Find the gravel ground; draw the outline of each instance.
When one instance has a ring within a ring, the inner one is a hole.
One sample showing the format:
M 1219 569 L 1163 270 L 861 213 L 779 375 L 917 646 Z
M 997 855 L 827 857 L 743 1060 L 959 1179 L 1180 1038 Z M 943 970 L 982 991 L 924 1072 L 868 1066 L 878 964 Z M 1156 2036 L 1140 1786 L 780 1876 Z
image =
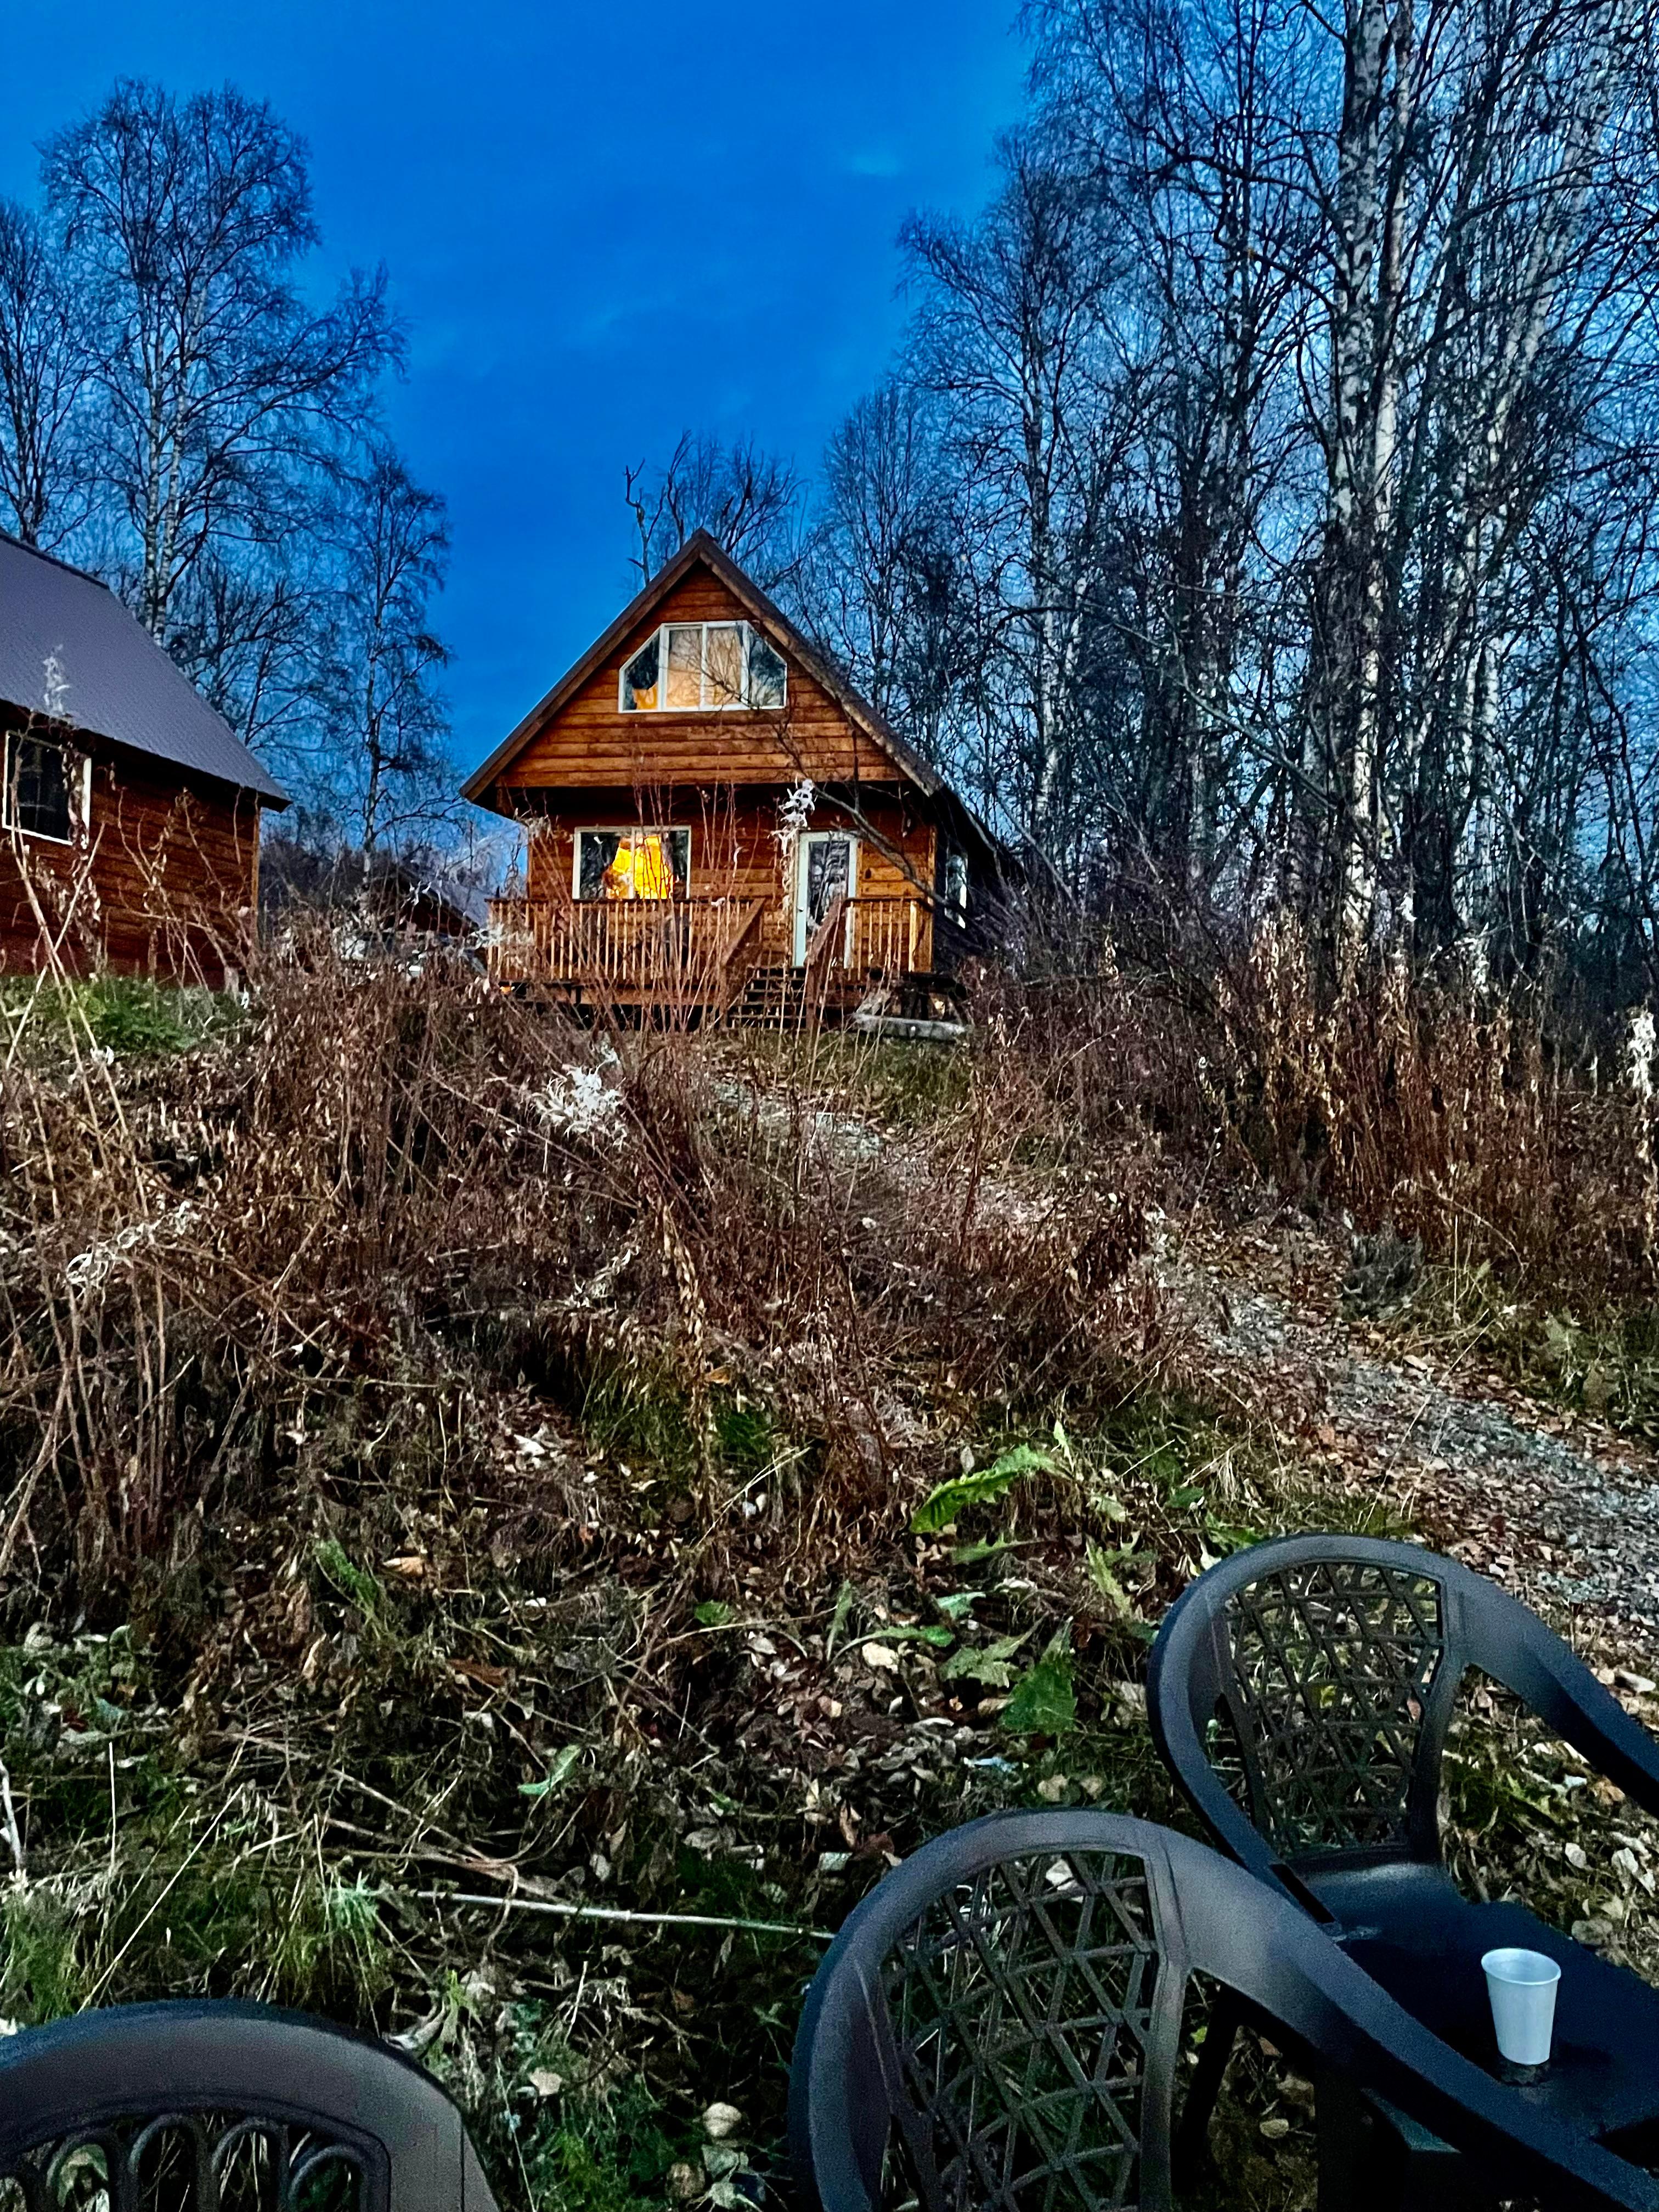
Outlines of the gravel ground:
M 1659 1677 L 1659 1457 L 1599 1422 L 1538 1401 L 1464 1354 L 1455 1359 L 1393 1347 L 1385 1329 L 1347 1316 L 1341 1290 L 1352 1255 L 1348 1237 L 1293 1217 L 1228 1236 L 1165 1224 L 1157 1271 L 1171 1299 L 1176 1332 L 1188 1334 L 1191 1379 L 1203 1392 L 1232 1397 L 1243 1413 L 1270 1431 L 1286 1458 L 1323 1464 L 1326 1474 L 1377 1501 L 1381 1522 L 1408 1522 L 1443 1549 L 1507 1585 L 1546 1613 L 1601 1665 Z M 818 1118 L 824 1140 L 866 1158 L 885 1141 L 855 1117 L 828 1112 Z M 1054 1200 L 1011 1177 L 986 1177 L 980 1200 L 1018 1211 L 1046 1210 Z
M 1217 1387 L 1230 1389 L 1258 1419 L 1265 1417 L 1287 1453 L 1315 1454 L 1348 1484 L 1375 1492 L 1381 1504 L 1412 1519 L 1451 1553 L 1576 1622 L 1597 1647 L 1629 1650 L 1629 1662 L 1659 1674 L 1659 1468 L 1650 1455 L 1606 1428 L 1526 1397 L 1495 1375 L 1418 1352 L 1390 1357 L 1380 1331 L 1346 1321 L 1340 1307 L 1340 1254 L 1279 1246 L 1256 1237 L 1203 1261 L 1182 1260 L 1167 1275 Z M 1288 1278 L 1269 1291 L 1256 1285 L 1261 1273 Z

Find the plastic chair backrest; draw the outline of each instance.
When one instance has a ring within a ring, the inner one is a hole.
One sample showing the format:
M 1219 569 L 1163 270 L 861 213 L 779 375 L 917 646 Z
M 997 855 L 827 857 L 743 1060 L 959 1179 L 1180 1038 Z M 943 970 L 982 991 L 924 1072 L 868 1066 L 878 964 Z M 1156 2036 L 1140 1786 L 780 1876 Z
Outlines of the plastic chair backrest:
M 1346 1536 L 1314 1535 L 1269 1540 L 1237 1553 L 1195 1580 L 1165 1616 L 1148 1666 L 1148 1717 L 1161 1753 L 1212 1833 L 1241 1862 L 1298 1890 L 1296 1877 L 1331 1867 L 1403 1859 L 1437 1864 L 1441 1857 L 1437 1810 L 1443 1749 L 1464 1674 L 1477 1668 L 1513 1692 L 1644 1804 L 1659 1803 L 1659 1748 L 1544 1623 L 1506 1592 L 1456 1562 L 1408 1544 Z
M 98 2199 L 119 2212 L 141 2204 L 153 2212 L 495 2212 L 458 2108 L 423 2069 L 389 2048 L 302 2015 L 242 2004 L 176 2002 L 92 2011 L 0 2040 L 0 2207 L 20 2198 L 28 2212 Z
M 928 2212 L 1163 2212 L 1171 2203 L 1170 2144 L 1184 2012 L 1193 1975 L 1208 1976 L 1281 2024 L 1286 2045 L 1375 2088 L 1447 2140 L 1480 2153 L 1490 2172 L 1561 2201 L 1659 2208 L 1659 2187 L 1637 2168 L 1565 2132 L 1422 2028 L 1286 1898 L 1198 1843 L 1128 1817 L 1081 1812 L 995 1814 L 936 1839 L 886 1876 L 845 1923 L 809 1990 L 791 2069 L 790 2137 L 796 2179 L 808 2212 L 868 2212 L 911 2198 Z

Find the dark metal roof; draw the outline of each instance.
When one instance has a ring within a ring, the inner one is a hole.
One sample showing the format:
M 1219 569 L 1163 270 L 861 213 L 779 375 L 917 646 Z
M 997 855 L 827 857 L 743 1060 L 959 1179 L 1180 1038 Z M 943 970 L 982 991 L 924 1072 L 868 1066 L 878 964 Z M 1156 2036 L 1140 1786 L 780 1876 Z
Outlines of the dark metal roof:
M 97 580 L 0 532 L 0 701 L 258 795 L 273 808 L 287 805 L 289 796 L 116 596 Z

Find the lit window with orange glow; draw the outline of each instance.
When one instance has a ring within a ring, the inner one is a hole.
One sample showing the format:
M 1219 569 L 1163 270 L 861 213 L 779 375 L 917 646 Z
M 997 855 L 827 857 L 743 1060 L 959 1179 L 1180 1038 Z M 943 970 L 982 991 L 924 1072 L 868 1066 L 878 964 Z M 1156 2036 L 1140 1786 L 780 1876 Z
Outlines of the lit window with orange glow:
M 583 902 L 644 900 L 665 901 L 685 895 L 689 883 L 690 831 L 683 828 L 583 829 L 576 836 L 575 894 Z

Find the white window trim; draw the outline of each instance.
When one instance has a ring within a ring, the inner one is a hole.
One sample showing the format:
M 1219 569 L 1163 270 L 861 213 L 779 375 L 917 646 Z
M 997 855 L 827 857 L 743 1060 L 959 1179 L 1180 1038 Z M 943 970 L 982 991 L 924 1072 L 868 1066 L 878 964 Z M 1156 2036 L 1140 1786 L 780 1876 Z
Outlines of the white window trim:
M 691 825 L 661 823 L 583 823 L 574 828 L 571 874 L 571 890 L 573 904 L 648 903 L 652 902 L 592 900 L 583 901 L 580 892 L 580 846 L 582 836 L 593 835 L 626 836 L 682 834 L 687 838 L 687 890 L 684 896 L 689 896 L 694 847 Z
M 758 626 L 740 618 L 718 619 L 699 622 L 665 622 L 649 636 L 640 641 L 622 663 L 617 678 L 617 712 L 629 714 L 722 713 L 734 711 L 777 713 L 787 708 L 789 676 L 787 658 Z M 700 657 L 700 692 L 708 688 L 706 633 L 711 629 L 734 629 L 743 633 L 743 696 L 738 700 L 700 700 L 699 704 L 667 706 L 667 633 L 672 629 L 697 629 L 705 634 Z M 757 638 L 764 642 L 779 660 L 783 671 L 783 694 L 775 706 L 756 706 L 750 696 L 750 665 L 753 643 Z M 653 708 L 628 707 L 624 696 L 628 669 L 652 641 L 653 635 L 657 642 L 659 706 Z
M 27 731 L 7 731 L 3 758 L 0 762 L 0 826 L 8 833 L 37 842 L 68 848 L 84 842 L 90 833 L 93 762 L 89 752 L 76 755 L 73 749 L 64 744 L 60 749 L 79 760 L 81 788 L 78 810 L 71 790 L 70 802 L 71 819 L 70 836 L 61 839 L 44 831 L 24 828 L 13 818 L 14 790 L 13 765 L 14 746 L 19 739 L 34 734 Z M 46 738 L 40 742 L 58 742 Z M 65 779 L 72 783 L 72 775 Z

